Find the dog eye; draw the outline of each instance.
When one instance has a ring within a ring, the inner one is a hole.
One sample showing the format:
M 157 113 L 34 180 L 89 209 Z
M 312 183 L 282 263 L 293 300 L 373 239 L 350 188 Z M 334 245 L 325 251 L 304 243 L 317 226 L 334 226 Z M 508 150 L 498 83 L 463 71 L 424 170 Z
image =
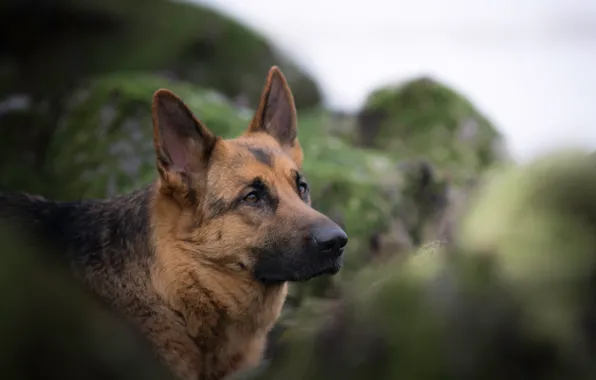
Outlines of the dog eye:
M 305 197 L 308 192 L 308 186 L 306 183 L 302 182 L 298 184 L 298 187 L 299 193 L 301 197 Z
M 253 192 L 248 193 L 243 199 L 244 202 L 251 203 L 256 203 L 261 199 L 256 191 L 251 191 Z

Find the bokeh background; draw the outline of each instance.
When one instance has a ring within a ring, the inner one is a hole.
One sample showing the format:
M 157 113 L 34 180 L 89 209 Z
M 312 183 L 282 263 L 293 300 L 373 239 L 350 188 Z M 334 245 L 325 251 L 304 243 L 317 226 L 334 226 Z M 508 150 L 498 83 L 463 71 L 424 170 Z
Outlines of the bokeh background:
M 344 225 L 350 240 L 341 274 L 293 286 L 282 317 L 272 334 L 264 366 L 238 377 L 272 379 L 572 379 L 595 378 L 596 252 L 596 200 L 592 151 L 596 146 L 596 3 L 589 0 L 529 0 L 319 1 L 215 0 L 197 1 L 139 0 L 1 0 L 0 5 L 0 190 L 32 192 L 62 201 L 112 196 L 143 185 L 155 178 L 150 111 L 151 96 L 157 88 L 166 87 L 180 95 L 207 126 L 223 137 L 234 137 L 247 127 L 270 66 L 279 65 L 289 81 L 298 107 L 299 130 L 314 206 Z M 1 344 L 11 378 L 166 378 L 133 335 L 115 332 L 125 328 L 107 315 L 42 255 L 5 232 L 0 279 L 6 294 L 1 323 L 7 338 Z M 41 370 L 30 365 L 31 358 L 39 358 Z

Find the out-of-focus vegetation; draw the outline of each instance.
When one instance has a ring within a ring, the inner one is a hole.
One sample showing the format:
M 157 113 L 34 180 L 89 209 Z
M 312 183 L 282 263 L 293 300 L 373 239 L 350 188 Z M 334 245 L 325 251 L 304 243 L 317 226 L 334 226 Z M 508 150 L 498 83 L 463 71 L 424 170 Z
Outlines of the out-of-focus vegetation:
M 235 378 L 284 379 L 361 379 L 423 379 L 586 378 L 594 375 L 593 304 L 594 255 L 592 159 L 578 154 L 558 156 L 522 168 L 508 162 L 502 136 L 470 100 L 432 78 L 415 78 L 403 84 L 389 84 L 371 93 L 360 111 L 342 116 L 322 107 L 318 83 L 289 57 L 282 54 L 267 38 L 202 5 L 162 0 L 44 1 L 35 2 L 5 1 L 0 5 L 0 28 L 6 41 L 0 46 L 0 190 L 22 190 L 64 200 L 110 196 L 136 188 L 155 178 L 150 111 L 151 95 L 161 86 L 176 92 L 208 127 L 224 138 L 235 136 L 247 127 L 270 65 L 279 65 L 289 81 L 299 109 L 299 137 L 305 153 L 304 169 L 311 185 L 313 204 L 345 227 L 350 239 L 342 272 L 293 286 L 282 318 L 271 335 L 267 362 L 254 373 L 236 374 Z M 93 378 L 89 371 L 103 367 L 103 378 L 117 378 L 123 362 L 131 372 L 129 378 L 163 378 L 153 362 L 119 326 L 62 281 L 61 273 L 30 249 L 3 239 L 2 267 L 5 298 L 1 312 L 5 352 L 11 352 L 12 371 L 30 371 L 22 360 L 32 355 L 47 363 L 48 376 Z
M 265 372 L 253 377 L 259 379 L 368 379 L 590 379 L 596 376 L 595 344 L 596 340 L 595 320 L 596 236 L 594 232 L 596 220 L 596 183 L 594 159 L 585 154 L 573 152 L 544 158 L 524 167 L 506 167 L 493 174 L 477 189 L 461 222 L 454 244 L 446 247 L 423 247 L 405 262 L 390 260 L 381 265 L 366 267 L 346 286 L 343 299 L 310 324 L 282 334 L 283 348 Z
M 179 81 L 202 88 L 215 90 L 236 102 L 254 106 L 262 88 L 264 75 L 272 64 L 280 66 L 293 88 L 297 104 L 301 108 L 319 105 L 320 95 L 318 87 L 309 75 L 283 55 L 264 37 L 236 22 L 209 9 L 186 2 L 162 0 L 40 0 L 33 2 L 17 0 L 3 0 L 0 4 L 0 28 L 3 38 L 0 50 L 0 122 L 3 126 L 5 147 L 0 151 L 0 183 L 5 187 L 48 192 L 48 183 L 54 180 L 52 170 L 45 167 L 54 156 L 48 150 L 56 129 L 62 122 L 70 103 L 81 96 L 78 90 L 104 75 L 121 73 L 123 78 L 140 74 Z M 90 120 L 80 120 L 90 132 L 98 128 L 97 119 L 90 115 Z M 95 112 L 99 112 L 103 105 L 97 102 Z M 15 168 L 13 162 L 19 162 L 20 168 Z M 146 84 L 160 83 L 158 79 Z

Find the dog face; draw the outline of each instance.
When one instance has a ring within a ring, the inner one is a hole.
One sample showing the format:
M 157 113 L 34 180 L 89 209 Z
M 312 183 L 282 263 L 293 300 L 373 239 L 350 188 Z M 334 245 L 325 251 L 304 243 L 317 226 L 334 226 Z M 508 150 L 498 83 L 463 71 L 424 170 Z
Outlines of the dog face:
M 304 281 L 321 274 L 335 274 L 341 267 L 343 250 L 347 242 L 347 235 L 337 224 L 311 207 L 308 182 L 301 170 L 303 155 L 297 136 L 296 112 L 292 95 L 285 78 L 279 69 L 273 67 L 270 71 L 256 112 L 250 125 L 244 134 L 234 139 L 225 140 L 216 136 L 199 121 L 177 96 L 166 90 L 157 90 L 153 100 L 154 143 L 157 155 L 157 167 L 160 174 L 157 197 L 161 198 L 158 225 L 169 231 L 168 244 L 176 247 L 173 253 L 212 267 L 255 279 L 265 284 L 292 281 Z

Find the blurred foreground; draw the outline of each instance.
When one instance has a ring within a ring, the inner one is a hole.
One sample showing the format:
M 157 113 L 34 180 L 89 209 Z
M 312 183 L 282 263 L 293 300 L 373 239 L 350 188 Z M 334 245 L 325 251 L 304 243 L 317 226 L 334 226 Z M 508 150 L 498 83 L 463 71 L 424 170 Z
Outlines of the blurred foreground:
M 596 213 L 594 156 L 567 152 L 545 158 L 523 168 L 507 167 L 486 178 L 486 182 L 474 197 L 457 233 L 456 243 L 450 247 L 427 247 L 412 254 L 406 262 L 389 261 L 380 266 L 368 268 L 346 286 L 343 299 L 334 306 L 331 312 L 310 318 L 312 325 L 296 327 L 282 335 L 283 347 L 266 374 L 255 377 L 261 379 L 429 379 L 593 379 L 596 374 L 596 234 Z
M 0 47 L 0 120 L 3 130 L 0 153 L 0 189 L 28 191 L 61 200 L 111 196 L 143 185 L 155 178 L 150 111 L 151 94 L 161 86 L 176 92 L 209 128 L 223 137 L 233 136 L 246 129 L 269 67 L 278 64 L 288 79 L 298 106 L 299 136 L 305 155 L 305 171 L 311 185 L 314 206 L 342 224 L 350 237 L 344 269 L 336 277 L 323 277 L 292 288 L 281 322 L 271 335 L 270 360 L 254 374 L 237 374 L 266 379 L 397 378 L 419 379 L 593 378 L 594 329 L 596 318 L 592 284 L 596 275 L 594 229 L 596 207 L 592 157 L 579 154 L 557 155 L 520 169 L 508 161 L 502 137 L 470 101 L 431 78 L 413 78 L 408 83 L 390 84 L 370 94 L 364 108 L 354 115 L 337 114 L 321 107 L 319 84 L 262 36 L 211 10 L 195 5 L 162 0 L 73 2 L 64 0 L 27 3 L 4 1 L 0 6 L 0 24 L 7 42 Z M 1 291 L 5 292 L 2 314 L 4 366 L 10 378 L 166 378 L 142 342 L 102 312 L 50 262 L 44 248 L 24 243 L 3 228 Z

